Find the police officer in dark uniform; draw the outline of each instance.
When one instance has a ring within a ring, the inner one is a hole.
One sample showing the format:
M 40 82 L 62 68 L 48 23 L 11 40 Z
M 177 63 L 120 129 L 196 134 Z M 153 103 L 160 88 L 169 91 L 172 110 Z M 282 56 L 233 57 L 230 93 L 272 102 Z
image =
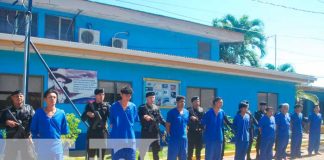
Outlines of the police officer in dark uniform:
M 249 143 L 247 153 L 247 160 L 251 160 L 251 150 L 254 138 L 254 131 L 255 127 L 253 126 L 257 126 L 258 128 L 258 122 L 254 116 L 253 116 L 249 110 L 248 109 L 247 113 L 250 117 L 250 121 L 249 136 Z M 244 102 L 243 100 L 244 103 L 249 104 L 249 102 L 245 100 Z
M 35 158 L 34 149 L 32 146 L 31 134 L 30 130 L 30 126 L 32 118 L 35 113 L 33 107 L 27 104 L 24 104 L 24 94 L 19 90 L 15 90 L 17 91 L 12 92 L 10 96 L 11 102 L 12 105 L 5 111 L 3 113 L 2 118 L 5 123 L 6 127 L 6 136 L 7 140 L 6 143 L 4 160 L 8 160 L 17 159 L 19 151 L 21 153 L 20 158 L 30 160 Z
M 196 160 L 200 160 L 201 156 L 201 152 L 203 144 L 203 139 L 202 135 L 203 131 L 203 127 L 201 124 L 201 120 L 204 114 L 204 110 L 203 109 L 200 105 L 200 100 L 198 96 L 196 96 L 191 98 L 192 105 L 193 106 L 188 108 L 190 120 L 188 124 L 188 160 L 191 160 L 193 155 L 193 151 L 195 148 Z
M 161 150 L 160 141 L 160 131 L 159 126 L 160 124 L 164 126 L 165 128 L 165 123 L 166 123 L 161 114 L 160 110 L 158 106 L 154 104 L 155 100 L 155 93 L 153 92 L 147 92 L 146 95 L 146 104 L 141 105 L 138 110 L 138 113 L 140 120 L 142 128 L 141 129 L 141 136 L 142 138 L 153 139 L 157 139 L 157 140 L 153 142 L 150 146 L 152 150 L 153 154 L 153 159 L 155 160 L 159 160 L 158 152 Z
M 87 104 L 85 110 L 82 115 L 81 117 L 82 121 L 87 121 L 89 125 L 89 127 L 87 133 L 87 158 L 90 159 L 94 159 L 95 155 L 97 155 L 98 159 L 104 159 L 104 157 L 106 149 L 102 149 L 102 155 L 99 155 L 100 152 L 99 149 L 89 149 L 89 139 L 103 139 L 105 142 L 108 137 L 108 129 L 107 120 L 109 116 L 109 112 L 110 106 L 108 102 L 104 102 L 105 95 L 104 90 L 105 89 L 95 89 L 94 93 L 95 95 L 95 101 Z
M 263 101 L 259 103 L 259 110 L 256 112 L 255 112 L 254 116 L 257 122 L 259 122 L 261 118 L 265 115 L 265 108 L 267 107 L 267 103 Z M 260 146 L 261 136 L 259 131 L 257 136 L 256 143 L 256 147 L 255 145 L 256 151 L 256 159 L 259 160 L 260 156 L 259 158 L 260 154 Z

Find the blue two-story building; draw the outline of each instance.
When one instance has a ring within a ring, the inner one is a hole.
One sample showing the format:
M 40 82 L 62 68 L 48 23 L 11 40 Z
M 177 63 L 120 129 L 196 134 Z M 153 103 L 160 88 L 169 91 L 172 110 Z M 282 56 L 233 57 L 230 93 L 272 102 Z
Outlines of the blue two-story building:
M 31 39 L 55 73 L 63 75 L 62 82 L 69 90 L 71 97 L 81 112 L 85 109 L 85 103 L 93 94 L 93 89 L 97 87 L 105 88 L 107 102 L 111 103 L 117 100 L 120 88 L 126 85 L 131 86 L 134 90 L 132 101 L 138 105 L 144 103 L 146 91 L 153 91 L 157 92 L 157 102 L 161 107 L 164 115 L 175 104 L 175 95 L 183 95 L 187 97 L 187 106 L 191 106 L 190 101 L 191 96 L 200 96 L 202 105 L 206 109 L 211 106 L 212 99 L 218 95 L 224 99 L 224 109 L 231 117 L 236 113 L 238 104 L 242 100 L 248 100 L 252 111 L 257 110 L 258 101 L 267 101 L 269 105 L 276 108 L 279 103 L 287 102 L 293 106 L 295 99 L 296 85 L 311 83 L 317 79 L 311 76 L 292 73 L 287 73 L 245 66 L 236 65 L 219 62 L 219 44 L 224 43 L 232 43 L 243 42 L 243 35 L 239 33 L 191 22 L 129 9 L 82 0 L 33 0 Z M 22 87 L 22 78 L 24 65 L 23 54 L 25 36 L 23 36 L 25 28 L 24 15 L 25 7 L 19 3 L 12 5 L 12 0 L 1 0 L 0 5 L 0 105 L 7 105 L 6 99 L 10 92 Z M 53 85 L 47 71 L 33 50 L 31 50 L 28 100 L 36 109 L 43 106 L 43 92 Z M 86 127 L 81 123 L 82 132 L 75 146 L 80 149 L 84 148 Z M 75 113 L 70 104 L 66 103 L 63 97 L 58 106 L 69 113 Z M 140 130 L 139 124 L 136 130 Z

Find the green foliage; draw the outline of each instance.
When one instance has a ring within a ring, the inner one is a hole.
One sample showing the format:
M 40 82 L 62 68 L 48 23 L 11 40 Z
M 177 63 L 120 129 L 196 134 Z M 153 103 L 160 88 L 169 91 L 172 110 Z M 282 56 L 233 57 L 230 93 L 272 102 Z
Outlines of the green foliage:
M 81 132 L 82 131 L 78 128 L 80 121 L 81 120 L 74 115 L 76 114 L 70 113 L 68 114 L 66 114 L 69 130 L 69 134 L 65 135 L 63 135 L 61 136 L 63 143 L 68 143 L 69 146 L 72 146 L 75 142 L 78 137 L 78 136 Z
M 266 65 L 265 63 L 265 68 L 268 69 L 272 70 L 276 70 L 284 72 L 290 72 L 295 73 L 295 69 L 292 64 L 286 63 L 279 66 L 277 68 L 272 64 L 267 63 Z
M 6 138 L 6 134 L 5 129 L 0 129 L 0 135 L 4 138 Z
M 260 67 L 259 58 L 263 58 L 266 54 L 265 45 L 267 39 L 263 33 L 264 28 L 264 24 L 261 20 L 257 19 L 250 20 L 248 16 L 244 15 L 238 19 L 229 14 L 224 17 L 220 19 L 213 19 L 213 26 L 216 27 L 234 31 L 244 34 L 244 43 L 222 43 L 220 46 L 220 56 L 221 60 L 227 63 L 240 64 L 245 64 L 249 63 L 250 66 Z
M 224 131 L 225 141 L 226 143 L 230 143 L 232 139 L 234 136 L 234 134 L 231 129 L 227 129 Z M 231 123 L 233 123 L 233 117 L 232 119 L 229 115 L 228 118 Z

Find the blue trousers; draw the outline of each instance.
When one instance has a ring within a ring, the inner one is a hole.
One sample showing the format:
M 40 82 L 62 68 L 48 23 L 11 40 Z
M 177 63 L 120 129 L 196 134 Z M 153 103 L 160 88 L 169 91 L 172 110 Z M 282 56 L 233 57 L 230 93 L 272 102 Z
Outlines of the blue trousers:
M 320 133 L 316 133 L 310 132 L 309 134 L 309 138 L 308 153 L 310 154 L 314 151 L 316 153 L 318 153 L 320 144 Z
M 291 137 L 291 157 L 293 158 L 300 157 L 301 155 L 301 149 L 302 137 L 302 133 L 297 133 L 299 134 L 295 133 L 295 134 L 293 133 Z
M 245 159 L 247 152 L 249 144 L 249 142 L 248 141 L 244 142 L 246 141 L 236 141 L 235 144 L 235 158 L 233 159 L 238 160 L 245 160 Z
M 188 143 L 186 138 L 181 138 L 183 139 L 176 139 L 178 140 L 170 139 L 170 140 L 168 144 L 168 160 L 177 160 L 177 157 L 180 160 L 186 160 L 187 158 L 187 153 Z
M 267 139 L 261 138 L 260 151 L 260 160 L 272 160 L 273 155 L 273 151 L 274 139 Z
M 54 154 L 56 153 L 50 154 L 46 154 L 38 153 L 37 158 L 37 160 L 63 160 L 64 158 L 64 157 L 63 153 Z
M 124 148 L 117 151 L 117 152 L 112 154 L 112 160 L 118 160 L 122 159 L 129 160 L 136 160 L 136 151 L 132 148 Z
M 206 141 L 205 156 L 205 160 L 221 160 L 222 150 L 223 146 L 223 142 L 214 142 Z
M 289 135 L 285 136 L 278 135 L 277 137 L 276 146 L 276 159 L 279 160 L 285 159 L 287 155 L 286 152 L 287 147 L 289 140 Z

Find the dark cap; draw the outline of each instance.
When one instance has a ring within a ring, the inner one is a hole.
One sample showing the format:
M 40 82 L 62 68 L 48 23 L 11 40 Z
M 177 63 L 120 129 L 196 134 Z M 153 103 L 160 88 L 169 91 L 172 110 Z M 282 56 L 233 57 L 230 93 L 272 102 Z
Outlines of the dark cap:
M 59 73 L 53 73 L 53 75 L 57 78 L 61 78 L 65 80 L 65 82 L 63 83 L 67 84 L 72 82 L 72 79 L 68 78 L 65 76 Z M 48 76 L 52 79 L 53 79 L 55 78 L 51 75 Z
M 13 91 L 10 95 L 11 96 L 18 94 L 23 94 L 21 90 L 15 90 L 17 91 Z
M 264 101 L 262 101 L 258 104 L 261 105 L 266 105 L 268 104 Z
M 201 99 L 197 96 L 195 96 L 191 98 L 191 102 L 193 102 L 197 100 L 199 100 Z
M 146 95 L 146 97 L 155 96 L 155 92 L 147 92 Z
M 104 93 L 104 89 L 102 88 L 98 88 L 96 89 L 95 89 L 94 93 L 95 95 Z

